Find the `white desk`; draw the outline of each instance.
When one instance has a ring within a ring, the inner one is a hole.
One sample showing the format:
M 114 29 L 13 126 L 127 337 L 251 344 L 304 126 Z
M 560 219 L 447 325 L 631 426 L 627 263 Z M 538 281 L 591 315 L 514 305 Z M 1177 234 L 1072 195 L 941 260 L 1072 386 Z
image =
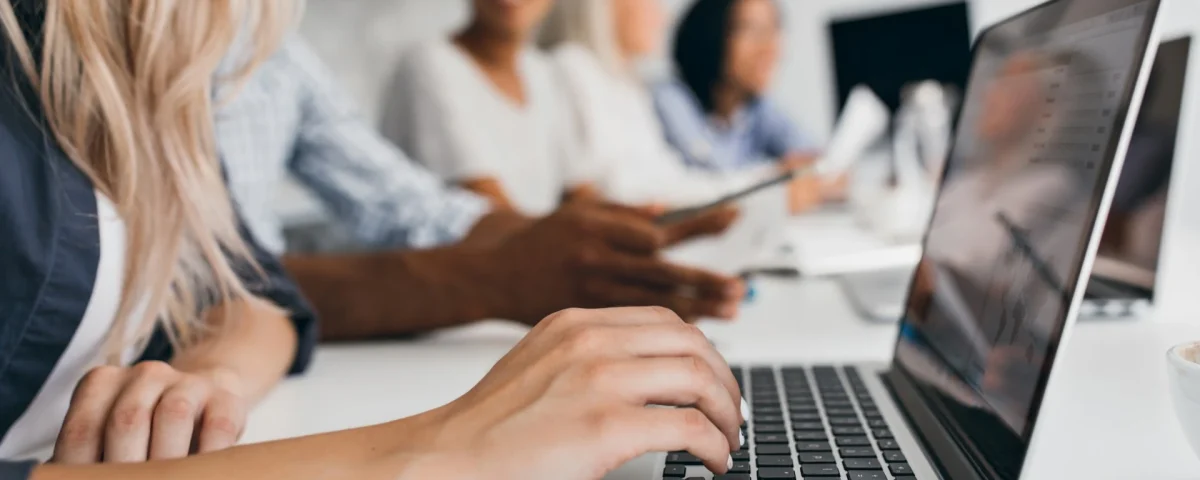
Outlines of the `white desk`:
M 1050 387 L 1038 432 L 1046 440 L 1032 458 L 1035 479 L 1115 479 L 1200 480 L 1200 465 L 1176 427 L 1166 391 L 1164 357 L 1167 346 L 1190 339 L 1200 339 L 1200 325 L 1173 324 L 1164 319 L 1160 322 L 1082 324 L 1065 351 L 1063 374 Z M 322 347 L 312 371 L 303 378 L 288 381 L 268 397 L 252 417 L 244 440 L 254 442 L 353 427 L 396 419 L 442 405 L 468 390 L 523 334 L 524 329 L 501 323 L 490 323 L 439 333 L 424 340 Z M 831 282 L 761 282 L 758 300 L 744 310 L 742 320 L 732 325 L 706 324 L 705 330 L 732 362 L 788 361 L 793 362 L 840 362 L 889 359 L 895 329 L 886 325 L 872 325 L 858 321 Z

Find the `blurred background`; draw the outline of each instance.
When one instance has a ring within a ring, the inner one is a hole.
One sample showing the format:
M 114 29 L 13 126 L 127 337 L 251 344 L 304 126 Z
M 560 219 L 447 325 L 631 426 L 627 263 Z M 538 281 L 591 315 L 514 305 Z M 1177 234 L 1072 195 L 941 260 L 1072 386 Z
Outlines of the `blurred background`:
M 971 38 L 988 24 L 1036 4 L 1039 0 L 780 0 L 784 16 L 784 50 L 769 96 L 814 142 L 824 145 L 832 138 L 840 113 L 853 85 L 868 85 L 892 114 L 897 109 L 905 87 L 924 79 L 937 80 L 951 99 L 965 80 Z M 323 58 L 369 119 L 378 123 L 396 59 L 414 42 L 455 32 L 467 20 L 468 0 L 309 0 L 300 33 Z M 1181 161 L 1171 179 L 1174 198 L 1167 214 L 1164 254 L 1179 260 L 1161 266 L 1160 278 L 1181 286 L 1200 284 L 1200 256 L 1184 246 L 1200 244 L 1200 215 L 1192 214 L 1186 205 L 1200 205 L 1200 173 L 1193 162 Z M 278 199 L 279 211 L 295 226 L 320 225 L 325 219 L 321 208 L 300 186 L 290 185 Z M 1164 40 L 1189 35 L 1200 29 L 1200 0 L 1167 2 L 1162 32 Z M 1180 125 L 1181 132 L 1196 124 L 1195 92 L 1200 91 L 1200 75 L 1190 75 Z M 641 68 L 647 82 L 670 75 L 666 51 L 647 63 Z M 673 35 L 675 22 L 692 0 L 661 0 L 671 17 L 665 36 Z M 1194 135 L 1183 134 L 1177 148 L 1177 158 L 1194 157 Z M 921 225 L 927 214 L 919 209 L 902 215 L 910 225 Z M 1163 292 L 1161 300 L 1171 304 L 1175 292 Z M 1180 290 L 1179 300 L 1188 294 Z

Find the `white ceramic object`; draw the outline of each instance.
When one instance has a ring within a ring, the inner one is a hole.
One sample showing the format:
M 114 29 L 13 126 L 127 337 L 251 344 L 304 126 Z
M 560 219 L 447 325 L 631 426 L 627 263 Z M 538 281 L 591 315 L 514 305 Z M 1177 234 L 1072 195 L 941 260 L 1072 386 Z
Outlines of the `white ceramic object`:
M 1198 457 L 1200 457 L 1200 362 L 1200 342 L 1192 342 L 1171 348 L 1168 353 L 1168 373 L 1171 395 L 1173 399 L 1180 425 L 1191 444 Z

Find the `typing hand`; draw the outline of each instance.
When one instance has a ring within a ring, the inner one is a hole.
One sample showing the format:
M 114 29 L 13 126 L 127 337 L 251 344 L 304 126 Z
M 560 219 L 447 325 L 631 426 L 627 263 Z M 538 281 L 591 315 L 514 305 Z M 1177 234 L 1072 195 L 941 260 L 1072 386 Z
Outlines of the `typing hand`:
M 143 362 L 129 368 L 103 366 L 91 370 L 76 388 L 62 429 L 56 443 L 53 462 L 66 464 L 123 463 L 186 457 L 190 454 L 211 452 L 233 446 L 241 435 L 246 419 L 249 404 L 236 393 L 235 380 L 229 373 L 216 371 L 194 374 L 181 372 L 162 362 Z
M 429 448 L 447 462 L 424 475 L 429 478 L 465 478 L 593 480 L 646 452 L 687 450 L 702 459 L 709 470 L 724 474 L 730 462 L 730 453 L 739 448 L 740 394 L 729 367 L 701 333 L 667 310 L 655 308 L 625 308 L 605 310 L 573 310 L 557 313 L 543 320 L 466 395 L 431 414 L 425 433 L 434 439 Z M 692 408 L 653 408 L 646 405 L 688 405 Z
M 490 253 L 497 266 L 497 283 L 509 306 L 507 317 L 533 324 L 553 312 L 568 308 L 598 308 L 618 306 L 663 306 L 686 318 L 714 317 L 730 319 L 735 316 L 744 294 L 744 286 L 739 279 L 672 264 L 658 257 L 659 250 L 671 242 L 713 228 L 712 218 L 704 218 L 663 229 L 655 226 L 648 215 L 633 208 L 591 205 L 570 205 L 506 238 Z

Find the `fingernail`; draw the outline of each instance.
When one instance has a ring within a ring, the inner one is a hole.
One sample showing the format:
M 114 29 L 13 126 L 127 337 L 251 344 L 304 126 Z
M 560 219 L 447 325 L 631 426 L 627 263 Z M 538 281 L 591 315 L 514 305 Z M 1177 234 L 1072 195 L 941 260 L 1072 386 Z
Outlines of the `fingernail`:
M 744 433 L 742 433 L 739 429 L 739 449 L 743 447 L 745 447 L 746 443 Z
M 733 460 L 731 455 L 727 457 L 727 470 L 731 470 L 733 465 Z
M 748 421 L 751 415 L 748 407 L 747 406 L 746 402 L 743 397 L 741 401 L 740 406 L 741 414 L 744 421 Z M 744 439 L 743 444 L 744 446 Z

